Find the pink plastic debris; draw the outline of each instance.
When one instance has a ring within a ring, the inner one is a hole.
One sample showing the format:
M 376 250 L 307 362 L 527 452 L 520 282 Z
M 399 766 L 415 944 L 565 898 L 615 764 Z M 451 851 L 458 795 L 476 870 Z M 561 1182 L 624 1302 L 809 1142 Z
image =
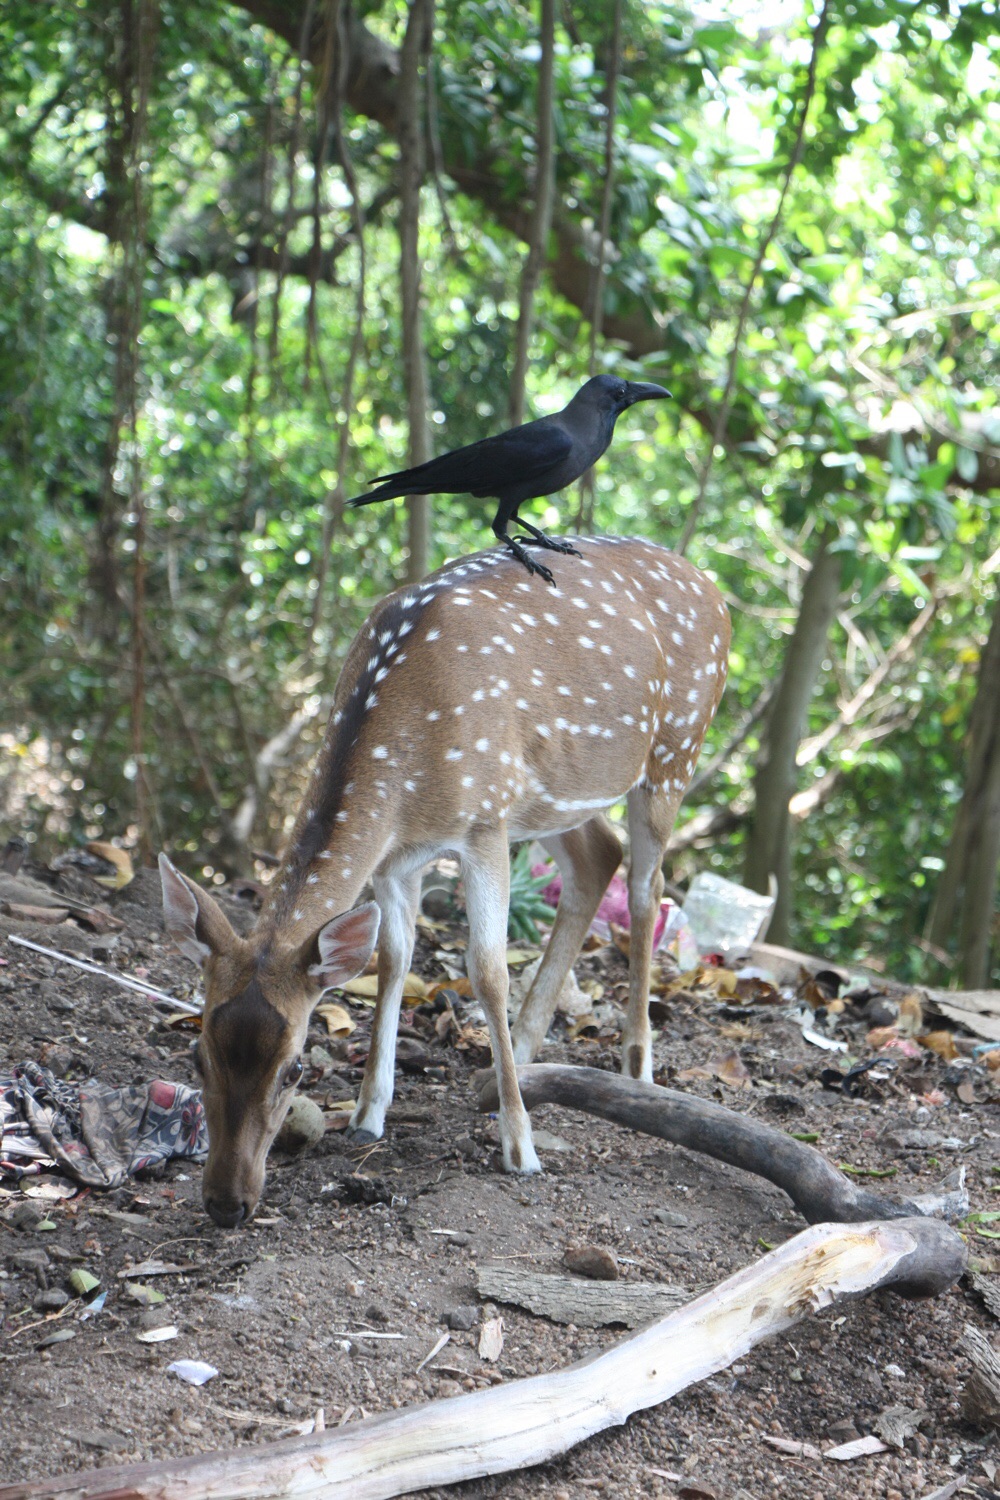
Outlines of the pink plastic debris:
M 599 905 L 590 929 L 606 941 L 611 941 L 611 923 L 628 931 L 630 924 L 627 883 L 621 874 L 615 873 Z M 671 913 L 678 911 L 675 903 L 664 897 L 654 931 L 653 951 L 657 950 L 662 942 Z M 562 889 L 561 876 L 556 872 L 548 885 L 541 890 L 542 899 L 552 907 L 557 906 Z M 552 866 L 540 863 L 532 866 L 532 874 L 537 877 L 547 874 Z

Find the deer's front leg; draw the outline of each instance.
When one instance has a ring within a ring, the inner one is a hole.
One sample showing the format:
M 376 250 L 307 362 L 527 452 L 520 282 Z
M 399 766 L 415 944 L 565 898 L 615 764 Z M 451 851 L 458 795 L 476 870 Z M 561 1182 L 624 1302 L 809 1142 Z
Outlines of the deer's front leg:
M 393 1098 L 396 1037 L 405 977 L 409 970 L 414 943 L 415 921 L 420 895 L 420 873 L 418 869 L 404 875 L 376 876 L 373 880 L 374 893 L 381 912 L 381 921 L 378 951 L 378 990 L 369 1052 L 356 1107 L 346 1133 L 361 1145 L 381 1138 L 387 1109 Z
M 509 894 L 509 845 L 502 830 L 489 830 L 488 834 L 472 837 L 463 854 L 463 873 L 469 931 L 468 972 L 474 994 L 483 1007 L 488 1025 L 499 1094 L 499 1128 L 504 1166 L 507 1171 L 526 1174 L 542 1170 L 532 1140 L 530 1121 L 520 1094 L 507 1016 L 508 974 L 506 959 Z

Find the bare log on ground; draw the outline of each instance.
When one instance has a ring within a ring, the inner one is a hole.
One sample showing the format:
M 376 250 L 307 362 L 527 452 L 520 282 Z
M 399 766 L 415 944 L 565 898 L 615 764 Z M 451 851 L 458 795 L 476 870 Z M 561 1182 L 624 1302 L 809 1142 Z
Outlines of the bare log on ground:
M 1000 1352 L 994 1348 L 988 1336 L 974 1326 L 966 1324 L 958 1349 L 970 1359 L 972 1370 L 962 1396 L 962 1411 L 967 1421 L 980 1428 L 1000 1428 Z
M 966 1259 L 962 1240 L 938 1220 L 913 1219 L 857 1225 L 815 1225 L 694 1301 L 607 1350 L 554 1372 L 373 1418 L 329 1432 L 163 1463 L 130 1465 L 0 1488 L 0 1500 L 38 1500 L 60 1494 L 78 1500 L 271 1500 L 378 1500 L 539 1464 L 726 1367 L 763 1340 L 786 1330 L 814 1310 L 883 1288 L 918 1296 L 942 1291 L 960 1276 Z
M 786 1192 L 808 1223 L 853 1223 L 869 1219 L 892 1219 L 928 1213 L 928 1205 L 919 1199 L 899 1200 L 853 1183 L 816 1149 L 754 1119 L 697 1097 L 594 1068 L 539 1064 L 518 1067 L 518 1080 L 527 1109 L 546 1103 L 561 1104 L 667 1140 L 769 1180 Z M 485 1112 L 497 1109 L 495 1082 L 491 1071 L 482 1075 L 478 1108 Z M 941 1198 L 935 1197 L 932 1212 L 940 1212 Z
M 487 1264 L 477 1268 L 476 1279 L 480 1296 L 515 1305 L 559 1323 L 594 1328 L 621 1324 L 629 1328 L 637 1328 L 665 1315 L 689 1298 L 690 1292 L 678 1286 L 654 1283 L 590 1281 L 572 1276 L 536 1272 L 504 1264 Z

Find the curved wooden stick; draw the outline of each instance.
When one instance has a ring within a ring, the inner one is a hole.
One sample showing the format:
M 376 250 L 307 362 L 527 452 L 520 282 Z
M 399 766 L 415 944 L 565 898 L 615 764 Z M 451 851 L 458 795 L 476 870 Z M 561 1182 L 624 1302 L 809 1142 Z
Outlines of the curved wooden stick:
M 919 1200 L 900 1200 L 854 1184 L 816 1149 L 752 1118 L 701 1098 L 594 1068 L 532 1063 L 518 1068 L 518 1079 L 526 1109 L 548 1102 L 568 1106 L 669 1141 L 767 1179 L 786 1192 L 808 1223 L 852 1223 L 873 1219 L 886 1220 L 924 1214 L 926 1209 Z M 479 1109 L 485 1112 L 496 1110 L 496 1088 L 491 1069 L 479 1076 Z
M 82 1500 L 356 1500 L 383 1500 L 420 1490 L 539 1464 L 726 1367 L 764 1339 L 784 1331 L 815 1309 L 884 1288 L 926 1296 L 952 1285 L 964 1269 L 966 1249 L 960 1237 L 939 1221 L 923 1218 L 853 1225 L 813 1226 L 687 1305 L 602 1352 L 554 1372 L 369 1419 L 326 1433 L 161 1463 L 129 1465 L 0 1488 L 0 1500 L 40 1500 L 53 1495 Z

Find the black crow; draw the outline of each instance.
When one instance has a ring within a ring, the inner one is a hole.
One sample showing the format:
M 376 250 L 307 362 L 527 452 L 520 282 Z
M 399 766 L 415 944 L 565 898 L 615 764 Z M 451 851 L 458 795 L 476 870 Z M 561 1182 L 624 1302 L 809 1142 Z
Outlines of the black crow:
M 352 507 L 413 494 L 427 495 L 469 493 L 478 498 L 491 496 L 500 502 L 491 528 L 499 540 L 505 543 L 531 573 L 539 573 L 547 582 L 554 582 L 551 571 L 527 555 L 526 544 L 578 555 L 570 544 L 549 537 L 516 514 L 522 502 L 555 493 L 582 476 L 609 447 L 619 415 L 638 401 L 668 397 L 670 393 L 659 385 L 628 381 L 605 373 L 589 380 L 562 411 L 444 454 L 418 466 L 376 478 L 377 488 L 348 502 Z M 524 544 L 506 533 L 512 520 L 530 535 Z

